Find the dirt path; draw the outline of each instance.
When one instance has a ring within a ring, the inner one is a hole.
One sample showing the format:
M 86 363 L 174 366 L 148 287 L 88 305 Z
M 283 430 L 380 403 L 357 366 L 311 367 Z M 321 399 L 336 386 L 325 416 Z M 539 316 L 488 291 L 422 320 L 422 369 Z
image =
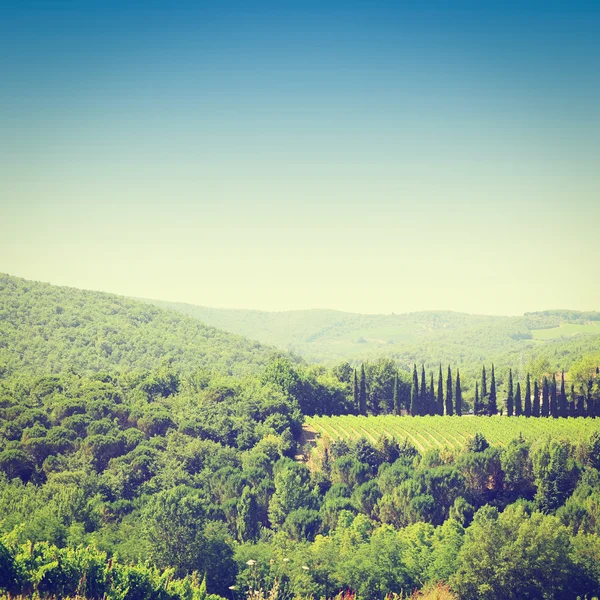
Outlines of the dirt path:
M 318 437 L 318 433 L 315 428 L 307 424 L 303 424 L 302 428 L 302 432 L 300 438 L 300 449 L 306 453 L 296 455 L 295 459 L 300 462 L 305 462 L 308 457 L 307 455 L 311 448 L 315 447 L 317 442 Z

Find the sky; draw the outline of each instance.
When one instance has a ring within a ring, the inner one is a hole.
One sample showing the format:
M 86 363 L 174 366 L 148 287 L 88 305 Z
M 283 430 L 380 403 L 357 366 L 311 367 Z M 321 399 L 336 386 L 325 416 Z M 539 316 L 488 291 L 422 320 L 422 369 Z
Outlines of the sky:
M 490 314 L 514 314 L 551 308 L 600 310 L 600 2 L 564 1 L 320 1 L 104 2 L 8 0 L 0 6 L 0 272 L 63 285 L 211 306 L 271 310 L 327 308 L 370 313 L 441 309 Z

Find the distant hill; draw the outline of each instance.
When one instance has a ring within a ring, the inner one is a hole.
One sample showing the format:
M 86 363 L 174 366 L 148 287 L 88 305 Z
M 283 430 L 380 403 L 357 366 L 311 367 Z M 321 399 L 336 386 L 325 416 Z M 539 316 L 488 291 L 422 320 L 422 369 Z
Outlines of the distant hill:
M 530 313 L 516 317 L 474 315 L 445 311 L 436 311 L 383 315 L 369 315 L 327 310 L 309 310 L 282 312 L 267 312 L 252 310 L 216 309 L 181 303 L 145 300 L 146 302 L 184 314 L 216 327 L 287 350 L 313 361 L 331 362 L 390 356 L 409 366 L 414 362 L 474 365 L 494 361 L 503 364 L 522 364 L 542 352 L 563 358 L 572 354 L 574 359 L 585 353 L 600 351 L 600 313 L 557 310 Z
M 55 373 L 72 370 L 78 373 L 116 369 L 152 368 L 169 359 L 185 370 L 193 370 L 203 366 L 229 373 L 238 374 L 253 370 L 266 363 L 276 350 L 239 336 L 216 329 L 188 316 L 117 295 L 52 285 L 0 274 L 0 375 L 21 372 Z

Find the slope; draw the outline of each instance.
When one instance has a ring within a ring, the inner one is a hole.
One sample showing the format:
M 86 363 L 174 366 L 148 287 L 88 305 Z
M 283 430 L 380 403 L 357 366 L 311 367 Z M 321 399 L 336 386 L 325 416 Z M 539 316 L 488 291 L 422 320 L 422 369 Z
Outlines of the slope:
M 17 371 L 37 373 L 57 373 L 70 370 L 79 373 L 106 370 L 139 368 L 150 369 L 166 360 L 173 361 L 180 369 L 191 370 L 206 367 L 234 374 L 250 371 L 266 363 L 276 350 L 200 323 L 197 319 L 116 295 L 57 286 L 0 274 L 0 375 L 8 375 Z

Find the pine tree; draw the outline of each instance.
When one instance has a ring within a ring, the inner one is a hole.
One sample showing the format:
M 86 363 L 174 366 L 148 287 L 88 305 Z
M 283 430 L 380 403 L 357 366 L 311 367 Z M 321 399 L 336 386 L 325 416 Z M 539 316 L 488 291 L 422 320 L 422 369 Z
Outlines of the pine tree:
M 442 415 L 444 414 L 444 408 L 443 385 L 443 380 L 442 367 L 440 362 L 439 373 L 437 395 L 437 414 Z
M 437 410 L 435 397 L 434 376 L 432 371 L 430 374 L 429 401 L 429 415 L 437 415 Z
M 520 417 L 523 413 L 522 405 L 521 392 L 520 382 L 517 382 L 516 392 L 515 397 L 515 415 Z
M 489 398 L 489 415 L 496 415 L 498 411 L 497 403 L 496 386 L 495 378 L 494 365 L 492 364 L 491 378 Z
M 457 367 L 456 384 L 455 398 L 456 408 L 456 416 L 462 416 L 462 394 L 459 369 Z
M 531 389 L 530 374 L 527 372 L 526 385 L 524 403 L 524 413 L 526 417 L 532 417 Z
M 533 398 L 532 415 L 535 417 L 540 417 L 540 393 L 539 386 L 537 381 L 535 381 L 534 384 Z
M 479 415 L 480 411 L 479 394 L 479 385 L 477 380 L 475 383 L 476 386 L 475 389 L 474 407 L 473 409 L 474 415 Z
M 452 376 L 450 366 L 448 366 L 448 371 L 446 385 L 446 416 L 453 416 L 453 399 L 452 380 Z
M 553 418 L 557 418 L 559 415 L 557 397 L 557 387 L 556 376 L 557 375 L 553 374 L 553 379 L 551 384 L 550 409 L 550 413 Z
M 354 370 L 353 393 L 354 405 L 354 409 L 357 414 L 360 414 L 360 402 L 358 378 L 357 370 L 355 368 Z
M 427 415 L 429 411 L 428 408 L 428 396 L 426 382 L 426 375 L 424 365 L 422 365 L 421 380 L 420 389 L 419 414 L 422 416 Z
M 561 374 L 561 383 L 559 401 L 559 415 L 564 418 L 569 416 L 569 410 L 568 403 L 566 395 L 565 386 L 564 369 Z
M 364 364 L 364 362 L 361 366 L 360 384 L 359 391 L 359 407 L 361 415 L 366 415 L 367 402 L 366 379 Z
M 411 392 L 411 398 L 410 413 L 413 417 L 419 415 L 419 400 L 418 377 L 415 363 L 413 371 L 413 378 Z
M 544 417 L 549 417 L 549 384 L 548 380 L 546 376 L 544 376 L 542 386 L 542 393 L 541 416 Z
M 507 416 L 512 417 L 514 412 L 514 401 L 513 382 L 512 369 L 509 369 L 508 393 L 507 396 Z

